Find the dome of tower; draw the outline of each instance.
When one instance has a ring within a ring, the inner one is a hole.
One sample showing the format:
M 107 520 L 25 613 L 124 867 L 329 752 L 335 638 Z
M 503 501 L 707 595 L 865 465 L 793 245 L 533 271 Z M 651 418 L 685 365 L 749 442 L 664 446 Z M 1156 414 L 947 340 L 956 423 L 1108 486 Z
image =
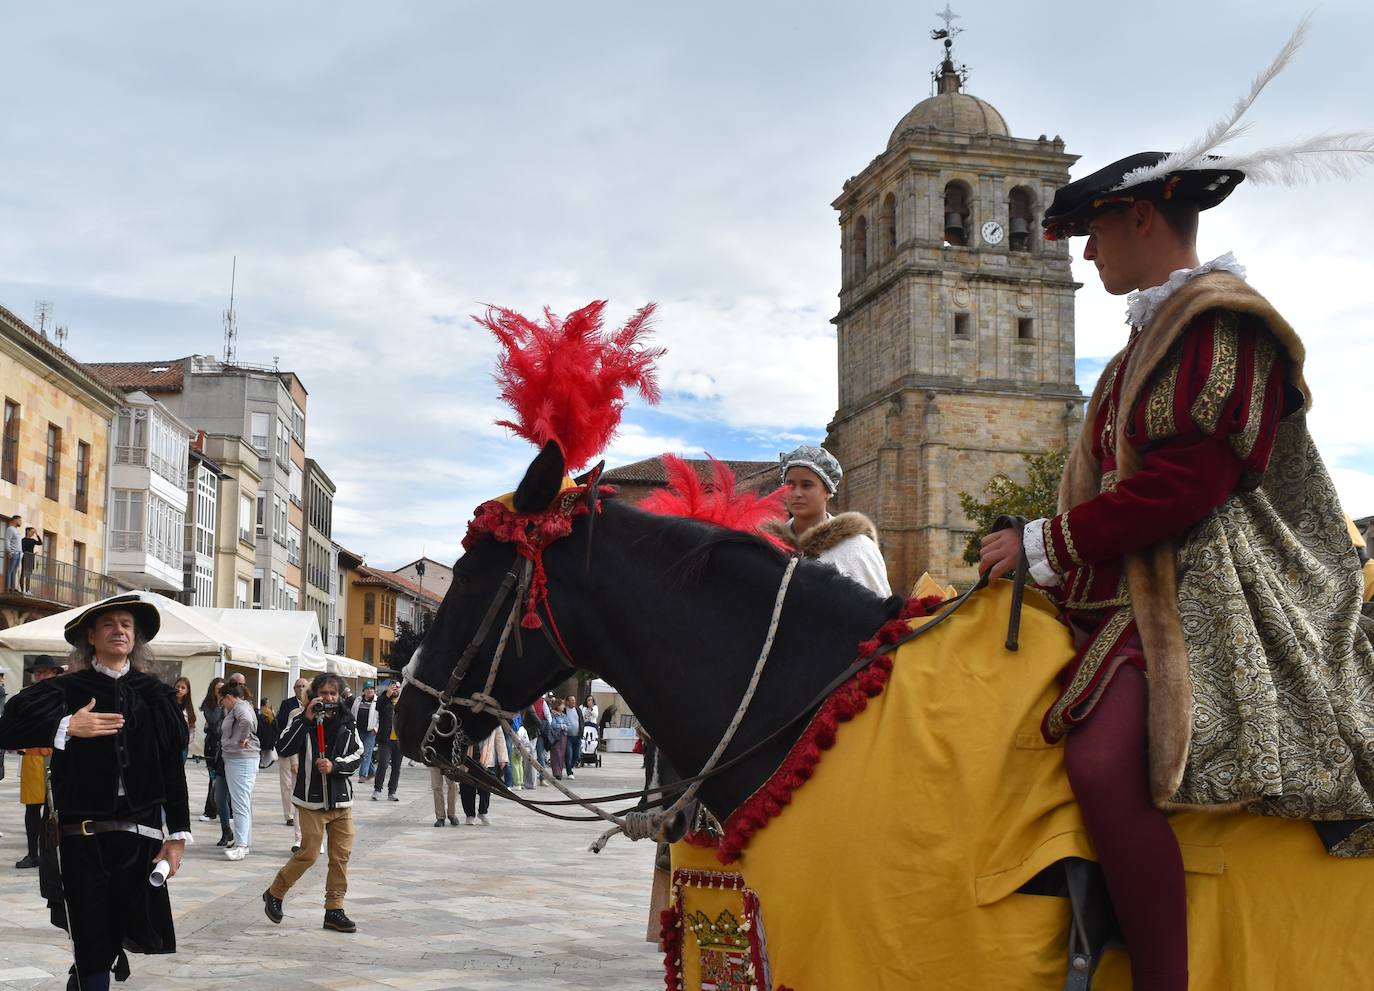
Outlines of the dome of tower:
M 888 144 L 889 149 L 896 145 L 905 131 L 920 127 L 950 132 L 1009 136 L 1010 132 L 1004 118 L 991 104 L 968 93 L 957 91 L 942 92 L 919 103 L 903 117 L 894 130 Z

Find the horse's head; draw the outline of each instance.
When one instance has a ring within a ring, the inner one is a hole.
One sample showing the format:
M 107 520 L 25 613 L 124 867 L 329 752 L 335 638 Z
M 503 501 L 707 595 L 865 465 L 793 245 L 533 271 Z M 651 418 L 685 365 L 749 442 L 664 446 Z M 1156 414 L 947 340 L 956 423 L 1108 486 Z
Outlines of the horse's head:
M 404 670 L 407 683 L 396 707 L 396 729 L 401 748 L 412 759 L 424 759 L 422 744 L 441 703 L 438 695 L 446 693 L 456 700 L 484 693 L 494 664 L 498 665 L 489 693 L 501 710 L 516 711 L 573 673 L 561 656 L 552 639 L 539 629 L 520 628 L 530 602 L 536 601 L 541 570 L 517 550 L 511 531 L 483 536 L 474 528 L 465 542 L 466 551 L 455 566 L 453 582 L 421 645 Z M 509 503 L 512 519 L 518 515 L 523 520 L 548 514 L 545 523 L 563 523 L 569 532 L 572 514 L 569 494 L 564 492 L 564 457 L 557 444 L 549 442 L 532 463 Z M 451 746 L 448 730 L 458 730 L 458 739 L 480 741 L 496 727 L 496 716 L 458 703 L 448 706 L 454 717 L 440 716 L 441 729 L 446 734 L 442 747 Z M 534 581 L 536 598 L 532 600 L 528 582 Z M 506 641 L 498 662 L 497 646 Z M 566 510 L 566 522 L 555 517 Z

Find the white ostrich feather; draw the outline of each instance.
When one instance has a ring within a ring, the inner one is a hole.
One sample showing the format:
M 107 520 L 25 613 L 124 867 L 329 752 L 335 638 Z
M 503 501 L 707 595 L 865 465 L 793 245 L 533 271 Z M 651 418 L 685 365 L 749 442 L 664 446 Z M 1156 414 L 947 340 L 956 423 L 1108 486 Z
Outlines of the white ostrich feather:
M 1240 120 L 1266 85 L 1287 67 L 1305 39 L 1311 17 L 1310 13 L 1304 16 L 1275 59 L 1253 82 L 1249 91 L 1237 101 L 1230 113 L 1213 123 L 1201 136 L 1180 150 L 1170 154 L 1154 165 L 1140 167 L 1127 173 L 1113 191 L 1122 190 L 1164 177 L 1173 172 L 1190 168 L 1212 151 L 1245 131 L 1250 124 L 1239 124 Z
M 1248 181 L 1259 184 L 1298 185 L 1322 179 L 1349 178 L 1365 166 L 1374 165 L 1374 132 L 1352 132 L 1315 136 L 1291 143 L 1258 150 L 1244 155 L 1232 155 L 1209 159 L 1205 166 L 1210 169 L 1231 169 L 1243 172 Z

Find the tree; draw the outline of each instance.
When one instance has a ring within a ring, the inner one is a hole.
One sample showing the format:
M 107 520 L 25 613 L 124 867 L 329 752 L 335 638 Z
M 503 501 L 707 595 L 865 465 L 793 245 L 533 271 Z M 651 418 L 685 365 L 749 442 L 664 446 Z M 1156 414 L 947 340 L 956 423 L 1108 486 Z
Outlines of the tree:
M 395 638 L 392 643 L 387 663 L 393 670 L 400 670 L 408 663 L 414 652 L 422 642 L 424 635 L 414 629 L 408 621 L 402 620 L 397 622 Z
M 998 517 L 1004 515 L 1022 516 L 1028 520 L 1053 516 L 1057 508 L 1058 489 L 1067 458 L 1067 450 L 1059 449 L 1036 454 L 1023 454 L 1023 460 L 1027 468 L 1028 482 L 1021 484 L 1000 473 L 990 480 L 983 492 L 984 501 L 980 502 L 965 492 L 959 492 L 959 500 L 964 513 L 975 524 L 975 532 L 970 536 L 963 559 L 970 564 L 978 563 L 981 537 L 990 530 Z

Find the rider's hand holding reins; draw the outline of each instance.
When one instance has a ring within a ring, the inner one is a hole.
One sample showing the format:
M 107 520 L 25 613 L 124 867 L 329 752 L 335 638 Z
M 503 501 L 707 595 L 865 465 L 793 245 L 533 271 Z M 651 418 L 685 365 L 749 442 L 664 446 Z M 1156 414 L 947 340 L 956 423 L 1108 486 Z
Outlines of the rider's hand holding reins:
M 982 536 L 979 569 L 980 574 L 986 574 L 989 580 L 995 580 L 1013 571 L 1020 560 L 1022 552 L 1022 541 L 1021 532 L 1015 528 L 1006 528 Z

